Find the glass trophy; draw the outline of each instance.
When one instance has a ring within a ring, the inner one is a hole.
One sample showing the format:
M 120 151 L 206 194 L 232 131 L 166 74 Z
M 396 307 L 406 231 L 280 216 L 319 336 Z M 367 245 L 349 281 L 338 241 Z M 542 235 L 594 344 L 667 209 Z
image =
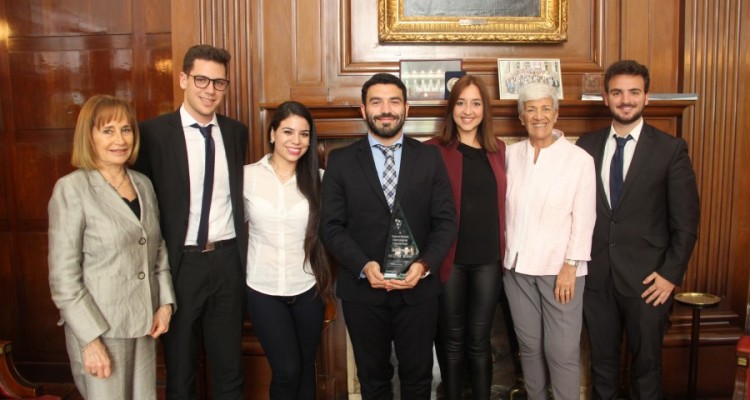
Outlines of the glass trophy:
M 408 268 L 417 257 L 419 253 L 417 244 L 412 234 L 411 230 L 398 202 L 394 206 L 391 217 L 390 228 L 385 252 L 384 264 L 381 268 L 385 279 L 404 279 Z

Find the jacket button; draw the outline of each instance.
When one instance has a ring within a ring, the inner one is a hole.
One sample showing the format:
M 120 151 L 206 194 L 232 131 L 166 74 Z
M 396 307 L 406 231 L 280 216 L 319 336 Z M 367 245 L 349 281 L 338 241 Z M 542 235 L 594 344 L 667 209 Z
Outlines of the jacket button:
M 145 274 L 144 272 L 140 272 L 138 275 L 138 278 L 142 280 L 145 278 Z
M 611 247 L 615 247 L 616 245 L 616 243 L 612 242 L 608 245 Z
M 139 239 L 139 244 L 141 245 L 145 245 L 146 243 L 146 239 L 142 237 L 142 238 Z

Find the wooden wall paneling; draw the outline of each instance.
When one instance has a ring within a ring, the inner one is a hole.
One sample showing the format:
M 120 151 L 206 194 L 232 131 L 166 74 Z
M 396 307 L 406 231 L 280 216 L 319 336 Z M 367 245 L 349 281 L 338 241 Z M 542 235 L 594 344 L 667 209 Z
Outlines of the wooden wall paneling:
M 22 231 L 37 231 L 46 232 L 47 226 L 47 204 L 52 192 L 54 185 L 58 178 L 70 172 L 74 169 L 70 164 L 71 144 L 68 140 L 63 142 L 43 143 L 16 143 L 14 150 L 15 169 L 14 176 L 14 194 L 16 205 L 16 217 L 19 224 L 15 233 Z M 39 267 L 46 270 L 47 264 L 45 258 Z M 44 130 L 35 130 L 34 134 L 44 135 Z M 72 133 L 69 133 L 68 137 L 72 138 Z
M 746 265 L 732 268 L 729 258 L 732 241 L 730 230 L 737 209 L 731 195 L 736 185 L 735 175 L 742 172 L 735 163 L 740 160 L 735 155 L 739 137 L 737 129 L 738 119 L 742 113 L 738 113 L 738 87 L 742 69 L 737 63 L 742 53 L 737 39 L 741 21 L 738 17 L 739 0 L 722 2 L 687 1 L 686 19 L 692 36 L 686 39 L 686 64 L 690 69 L 686 75 L 685 90 L 698 92 L 699 98 L 696 107 L 686 112 L 684 130 L 698 178 L 702 213 L 699 239 L 687 275 L 685 290 L 705 291 L 729 298 L 735 296 L 730 290 L 730 280 L 734 269 L 746 269 Z M 739 316 L 744 314 L 744 301 L 741 308 L 731 307 Z M 744 300 L 746 288 L 739 293 Z
M 174 111 L 176 107 L 174 106 L 172 85 L 175 68 L 172 61 L 171 35 L 168 33 L 148 34 L 145 46 L 146 55 L 145 59 L 146 79 L 144 86 L 140 88 L 144 92 L 135 100 L 139 121 Z M 176 70 L 180 70 L 181 64 Z
M 9 188 L 10 170 L 12 166 L 9 158 L 11 140 L 9 133 L 13 125 L 13 114 L 6 112 L 6 107 L 12 100 L 11 94 L 6 90 L 0 90 L 0 232 L 7 232 L 10 228 L 12 214 Z M 10 82 L 10 74 L 8 54 L 7 50 L 10 28 L 7 22 L 6 2 L 0 2 L 0 81 L 5 82 Z
M 698 241 L 680 291 L 699 291 L 717 294 L 724 299 L 717 309 L 706 309 L 701 316 L 701 354 L 710 349 L 707 359 L 701 360 L 701 364 L 707 363 L 714 367 L 701 372 L 698 389 L 700 396 L 726 395 L 732 391 L 732 383 L 727 378 L 734 373 L 734 346 L 740 335 L 748 289 L 747 263 L 733 264 L 731 258 L 747 259 L 747 235 L 742 243 L 732 230 L 737 226 L 747 225 L 747 214 L 734 195 L 743 186 L 738 178 L 742 170 L 737 151 L 743 136 L 738 134 L 738 118 L 742 118 L 737 108 L 742 100 L 738 93 L 745 68 L 738 62 L 747 48 L 741 49 L 738 33 L 741 29 L 741 0 L 718 2 L 703 0 L 684 1 L 683 18 L 683 64 L 682 86 L 686 92 L 697 92 L 699 96 L 695 106 L 685 110 L 681 132 L 687 143 L 696 172 L 701 200 L 701 217 Z M 665 340 L 665 365 L 673 365 L 674 369 L 665 369 L 666 394 L 677 397 L 684 396 L 686 387 L 676 383 L 687 374 L 677 363 L 687 357 L 691 316 L 690 310 L 676 305 L 672 318 L 672 326 Z
M 134 15 L 141 12 L 141 17 L 133 19 L 133 77 L 132 100 L 138 111 L 137 118 L 142 120 L 173 111 L 172 75 L 173 69 L 172 63 L 170 5 L 169 1 L 130 0 Z
M 74 39 L 69 41 L 64 38 L 55 38 L 48 40 L 42 38 L 12 41 L 9 49 L 12 80 L 10 84 L 13 93 L 23 94 L 24 101 L 13 104 L 19 129 L 56 129 L 73 127 L 80 109 L 85 101 L 92 95 L 99 93 L 113 94 L 129 98 L 132 91 L 132 63 L 133 57 L 131 40 L 125 37 L 112 39 L 106 36 L 98 36 L 94 42 L 99 48 L 89 48 L 94 43 Z
M 681 61 L 682 43 L 680 39 L 681 35 L 681 0 L 621 0 L 621 46 L 620 53 L 622 59 L 634 59 L 649 67 L 651 78 L 651 92 L 663 92 L 670 93 L 679 91 L 681 80 Z
M 19 336 L 23 340 L 14 340 L 15 354 L 23 354 L 24 361 L 22 371 L 24 376 L 33 381 L 46 382 L 61 376 L 68 376 L 70 368 L 65 343 L 63 327 L 57 325 L 60 318 L 59 313 L 51 299 L 48 282 L 47 255 L 47 237 L 46 230 L 30 232 L 17 232 L 14 236 L 14 250 L 17 255 L 14 267 L 19 299 L 24 299 L 16 304 L 19 315 Z
M 260 16 L 259 25 L 256 30 L 259 42 L 258 47 L 259 58 L 261 62 L 256 82 L 262 101 L 273 99 L 279 102 L 289 99 L 290 95 L 290 89 L 293 85 L 297 74 L 294 70 L 295 56 L 298 51 L 294 48 L 296 19 L 293 10 L 293 1 L 280 2 L 271 0 L 258 0 L 256 4 L 261 12 Z M 304 46 L 308 46 L 306 41 L 299 44 Z
M 130 1 L 111 2 L 96 0 L 71 0 L 51 2 L 46 0 L 27 0 L 10 2 L 12 6 L 7 7 L 7 12 L 10 29 L 15 37 L 41 37 L 74 36 L 105 33 L 110 34 L 127 34 L 131 32 L 132 26 L 132 9 Z
M 735 50 L 731 62 L 734 66 L 732 73 L 736 92 L 734 99 L 728 99 L 727 113 L 735 118 L 726 126 L 735 131 L 735 138 L 732 151 L 726 156 L 732 159 L 735 172 L 731 178 L 732 188 L 731 193 L 726 193 L 732 212 L 730 227 L 724 240 L 729 242 L 727 264 L 731 266 L 728 278 L 730 285 L 729 289 L 732 309 L 745 317 L 745 326 L 750 328 L 750 316 L 747 312 L 750 301 L 750 209 L 747 205 L 750 194 L 750 182 L 747 172 L 750 168 L 750 115 L 747 111 L 750 100 L 750 42 L 750 27 L 746 21 L 750 21 L 750 5 L 740 0 L 734 0 L 732 25 L 737 27 L 733 31 L 736 36 Z M 746 334 L 750 333 L 747 329 Z
M 4 282 L 3 290 L 0 290 L 0 338 L 9 338 L 17 336 L 18 322 L 18 308 L 16 302 L 16 298 L 15 281 L 13 280 L 12 259 L 12 236 L 4 229 L 0 231 L 0 282 Z
M 10 91 L 1 89 L 8 85 L 0 85 L 0 282 L 6 283 L 0 293 L 0 338 L 6 339 L 16 337 L 18 323 L 17 299 L 13 274 L 13 266 L 12 231 L 14 210 L 11 196 L 12 192 L 10 182 L 12 178 L 11 141 L 11 133 L 14 125 L 13 116 L 8 107 L 13 100 Z M 10 31 L 7 19 L 7 2 L 0 2 L 0 82 L 10 82 L 10 73 L 7 47 Z
M 180 88 L 178 76 L 182 69 L 184 55 L 188 48 L 195 44 L 201 43 L 201 39 L 204 28 L 201 19 L 201 0 L 170 0 L 171 5 L 170 14 L 172 33 L 171 37 L 172 47 L 172 55 L 173 75 L 171 79 L 173 91 L 173 108 L 176 109 L 182 104 L 184 98 L 182 89 Z
M 290 98 L 303 102 L 327 98 L 328 93 L 324 78 L 326 64 L 323 52 L 324 39 L 322 29 L 322 23 L 324 19 L 322 13 L 322 5 L 318 2 L 306 0 L 295 0 L 294 5 L 294 26 L 293 33 L 294 41 L 293 45 L 294 55 L 293 65 L 295 76 L 294 83 L 290 90 Z

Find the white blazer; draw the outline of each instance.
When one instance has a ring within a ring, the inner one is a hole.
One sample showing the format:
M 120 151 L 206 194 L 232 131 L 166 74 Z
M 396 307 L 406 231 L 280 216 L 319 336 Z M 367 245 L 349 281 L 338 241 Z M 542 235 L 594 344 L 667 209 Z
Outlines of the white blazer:
M 165 244 L 160 231 L 158 203 L 151 183 L 145 175 L 128 169 L 129 177 L 137 193 L 141 209 L 140 220 L 97 170 L 84 170 L 80 169 L 58 179 L 48 206 L 49 222 L 48 240 L 49 282 L 53 301 L 60 311 L 62 323 L 68 324 L 81 344 L 86 344 L 100 336 L 116 338 L 135 338 L 145 336 L 151 328 L 154 312 L 162 305 L 176 303 Z

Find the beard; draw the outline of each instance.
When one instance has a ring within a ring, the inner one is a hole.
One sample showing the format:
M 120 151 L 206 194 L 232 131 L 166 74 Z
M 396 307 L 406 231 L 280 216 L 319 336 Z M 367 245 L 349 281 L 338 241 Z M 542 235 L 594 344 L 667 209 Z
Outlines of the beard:
M 376 116 L 366 113 L 366 123 L 370 131 L 377 136 L 385 138 L 391 138 L 397 135 L 401 130 L 405 122 L 403 115 L 387 114 L 381 114 Z M 396 118 L 395 122 L 378 127 L 376 123 L 377 118 L 386 117 Z
M 642 109 L 637 112 L 633 114 L 629 118 L 625 118 L 619 115 L 616 111 L 612 112 L 613 116 L 613 119 L 617 122 L 624 125 L 627 125 L 637 121 L 642 117 L 643 109 Z

